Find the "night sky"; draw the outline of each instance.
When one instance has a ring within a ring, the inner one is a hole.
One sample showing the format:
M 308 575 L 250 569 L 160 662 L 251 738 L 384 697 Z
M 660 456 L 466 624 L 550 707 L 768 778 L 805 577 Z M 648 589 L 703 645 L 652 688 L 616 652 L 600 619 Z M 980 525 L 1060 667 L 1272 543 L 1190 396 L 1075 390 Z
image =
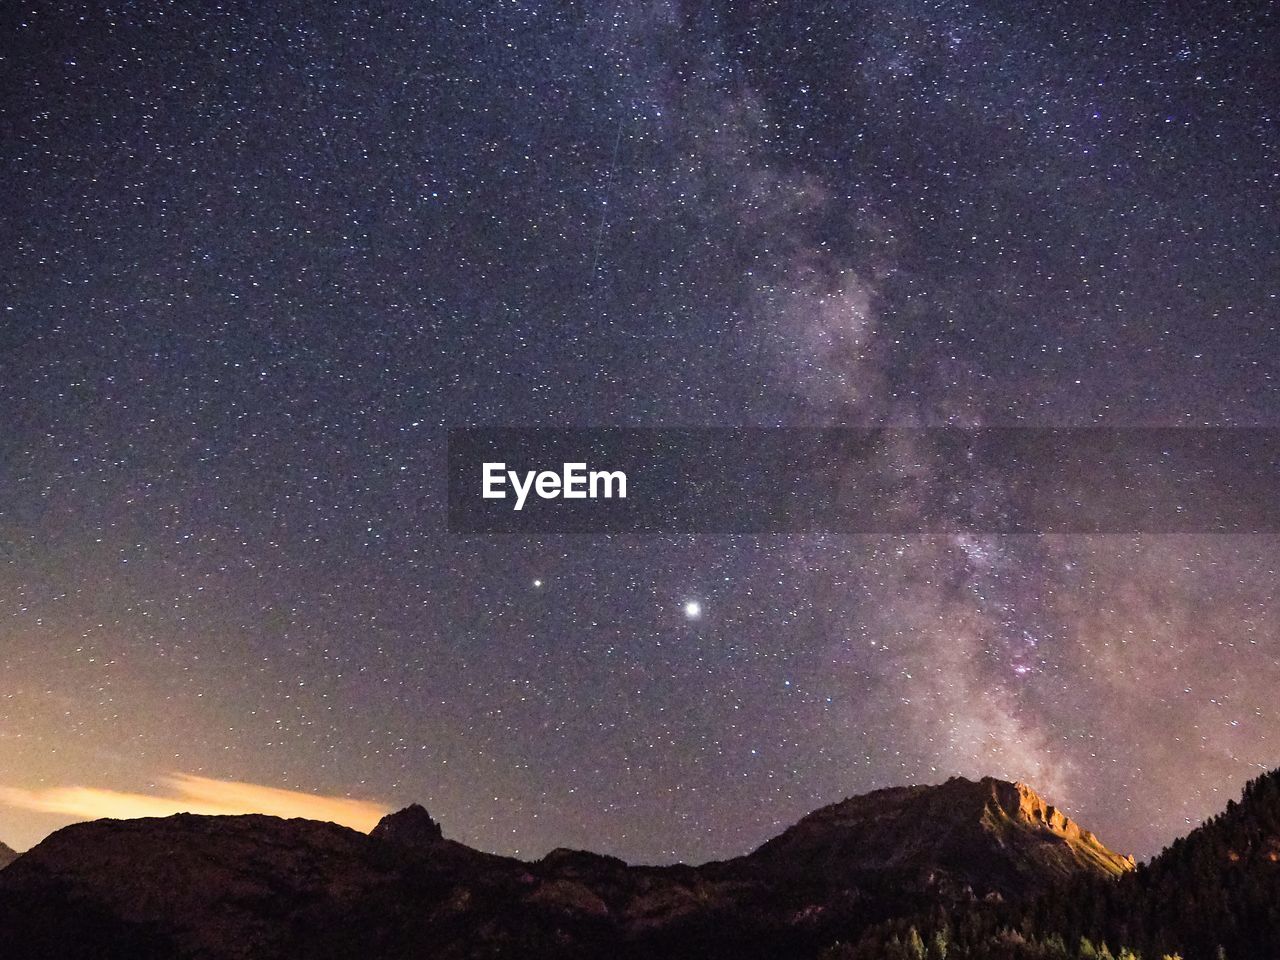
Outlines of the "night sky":
M 1280 62 L 1274 4 L 1025 2 L 461 4 L 21 3 L 5 8 L 0 66 L 0 413 L 0 801 L 0 839 L 22 849 L 76 816 L 39 809 L 40 792 L 64 786 L 157 795 L 175 773 L 430 809 L 450 836 L 489 850 L 537 857 L 555 846 L 588 847 L 639 861 L 701 860 L 744 852 L 816 806 L 877 787 L 985 774 L 1029 781 L 1118 850 L 1146 857 L 1227 802 L 1246 779 L 1280 763 L 1279 536 L 458 536 L 445 529 L 445 432 L 457 426 L 1280 425 Z

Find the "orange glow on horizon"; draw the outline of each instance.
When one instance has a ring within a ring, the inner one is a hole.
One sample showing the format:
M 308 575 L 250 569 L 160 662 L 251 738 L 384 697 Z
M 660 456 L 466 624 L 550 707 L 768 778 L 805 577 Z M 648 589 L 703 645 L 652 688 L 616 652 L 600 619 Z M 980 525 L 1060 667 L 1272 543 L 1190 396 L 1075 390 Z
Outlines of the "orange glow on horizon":
M 213 815 L 266 814 L 286 818 L 296 817 L 337 823 L 368 833 L 389 808 L 369 801 L 312 794 L 245 782 L 227 781 L 180 773 L 161 778 L 168 791 L 165 795 L 154 795 L 83 786 L 52 787 L 33 790 L 0 786 L 0 804 L 27 810 L 75 816 L 83 819 L 161 817 L 182 812 Z

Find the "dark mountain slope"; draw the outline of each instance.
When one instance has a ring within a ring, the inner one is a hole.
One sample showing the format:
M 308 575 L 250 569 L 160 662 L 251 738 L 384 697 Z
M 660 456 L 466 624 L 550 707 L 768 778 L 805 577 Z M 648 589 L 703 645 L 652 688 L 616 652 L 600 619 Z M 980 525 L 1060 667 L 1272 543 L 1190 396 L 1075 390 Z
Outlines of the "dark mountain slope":
M 17 852 L 0 841 L 0 869 L 2 869 L 14 861 L 19 855 Z
M 268 956 L 289 942 L 297 924 L 306 923 L 310 914 L 337 912 L 393 876 L 367 861 L 367 837 L 336 825 L 259 816 L 215 817 L 180 815 L 171 818 L 86 822 L 56 832 L 6 871 L 0 896 L 5 925 L 19 947 L 25 934 L 34 944 L 54 934 L 76 942 L 85 933 L 84 946 L 55 941 L 58 951 L 48 956 L 88 956 L 88 945 L 110 940 L 95 932 L 103 917 L 111 918 L 110 931 L 132 950 L 141 942 L 154 942 L 156 956 L 171 948 L 179 955 L 233 957 Z

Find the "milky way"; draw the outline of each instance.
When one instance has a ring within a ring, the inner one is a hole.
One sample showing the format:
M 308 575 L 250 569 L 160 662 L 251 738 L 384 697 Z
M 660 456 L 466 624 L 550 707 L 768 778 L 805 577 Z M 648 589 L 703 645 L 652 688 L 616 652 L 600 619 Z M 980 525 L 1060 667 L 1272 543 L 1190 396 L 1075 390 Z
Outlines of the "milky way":
M 1272 6 L 1002 3 L 772 4 L 411 4 L 392 0 L 365 11 L 294 4 L 32 4 L 6 14 L 0 64 L 5 253 L 0 299 L 0 784 L 12 797 L 69 785 L 155 794 L 181 775 L 428 808 L 455 839 L 522 856 L 579 845 L 642 861 L 697 860 L 743 852 L 818 805 L 879 786 L 985 773 L 1032 782 L 1116 848 L 1145 857 L 1221 806 L 1258 770 L 1280 764 L 1275 589 L 1280 543 L 1270 536 L 763 536 L 461 537 L 445 529 L 444 433 L 463 425 L 1275 425 L 1280 368 L 1275 16 Z M 71 817 L 0 807 L 0 838 L 22 848 Z

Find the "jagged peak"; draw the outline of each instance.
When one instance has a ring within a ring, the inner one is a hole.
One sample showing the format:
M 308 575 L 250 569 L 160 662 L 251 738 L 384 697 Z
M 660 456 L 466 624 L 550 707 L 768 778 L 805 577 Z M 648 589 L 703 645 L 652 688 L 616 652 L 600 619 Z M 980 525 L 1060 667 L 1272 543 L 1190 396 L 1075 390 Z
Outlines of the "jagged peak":
M 371 832 L 370 836 L 374 838 L 400 844 L 417 845 L 436 842 L 443 839 L 443 833 L 440 825 L 421 804 L 413 803 L 406 807 L 383 817 Z

